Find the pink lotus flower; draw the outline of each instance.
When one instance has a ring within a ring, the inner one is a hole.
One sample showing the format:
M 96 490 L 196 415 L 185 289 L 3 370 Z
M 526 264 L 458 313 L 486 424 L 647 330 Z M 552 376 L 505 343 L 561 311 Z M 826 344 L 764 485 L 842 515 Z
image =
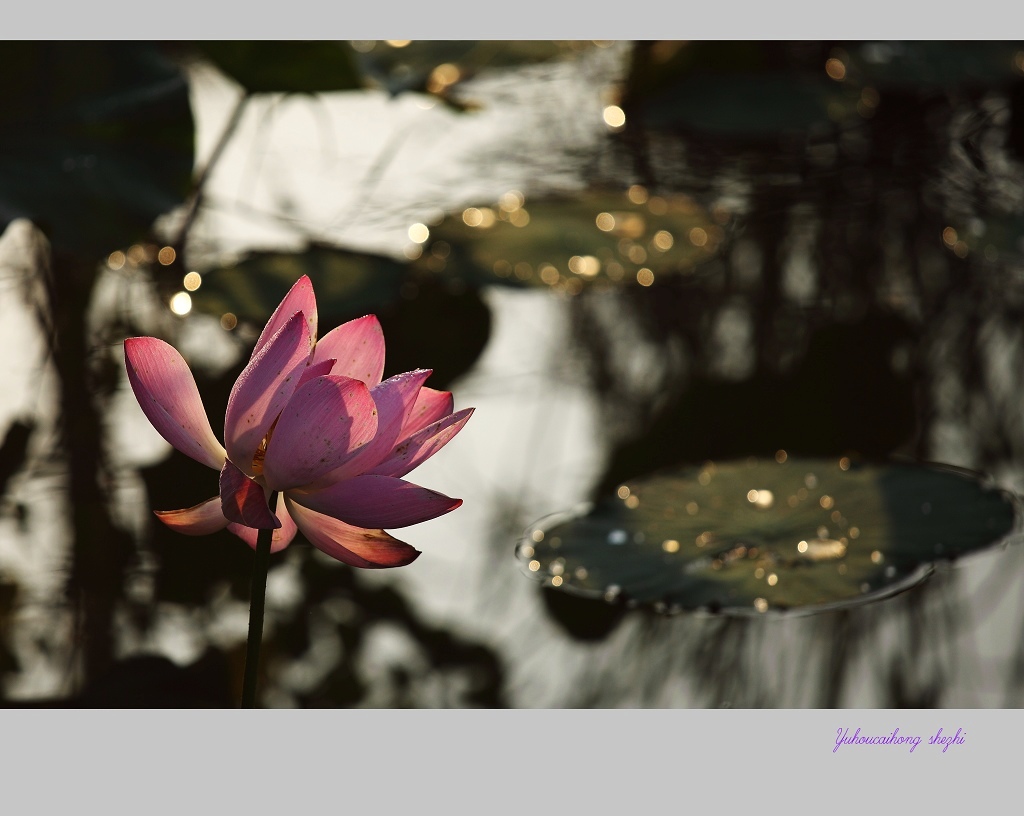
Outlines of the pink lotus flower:
M 317 341 L 317 309 L 311 282 L 303 275 L 281 302 L 259 337 L 250 360 L 233 386 L 226 409 L 223 446 L 214 436 L 193 376 L 181 355 L 167 343 L 152 337 L 128 338 L 124 345 L 128 378 L 143 411 L 160 434 L 179 451 L 221 472 L 219 495 L 188 509 L 155 512 L 169 528 L 191 535 L 209 534 L 225 527 L 255 548 L 259 529 L 273 529 L 271 553 L 287 547 L 298 530 L 316 547 L 342 562 L 357 567 L 394 567 L 409 564 L 420 552 L 381 529 L 408 526 L 455 510 L 462 502 L 401 479 L 446 444 L 467 422 L 473 408 L 453 413 L 452 394 L 423 387 L 431 371 L 420 369 L 382 380 L 385 340 L 378 320 L 372 314 L 341 325 Z M 275 513 L 267 505 L 272 492 L 279 491 Z

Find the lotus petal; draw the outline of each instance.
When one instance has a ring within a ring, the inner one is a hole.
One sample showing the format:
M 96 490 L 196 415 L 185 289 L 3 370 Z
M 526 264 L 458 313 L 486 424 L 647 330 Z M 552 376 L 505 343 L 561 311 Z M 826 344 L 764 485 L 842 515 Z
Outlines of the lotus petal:
M 402 477 L 432 456 L 452 439 L 462 428 L 474 412 L 475 408 L 468 408 L 447 416 L 401 441 L 385 459 L 373 468 L 366 471 L 367 475 L 382 475 L 396 477 Z
M 435 390 L 424 386 L 418 393 L 415 404 L 407 417 L 399 438 L 404 439 L 454 412 L 454 401 L 451 392 Z
M 126 368 L 130 384 L 144 413 L 163 438 L 179 451 L 204 464 L 219 471 L 225 459 L 225 450 L 213 433 L 193 376 L 181 355 L 170 345 L 155 337 L 126 338 L 124 345 Z
M 285 490 L 307 484 L 354 458 L 373 440 L 378 430 L 378 416 L 370 391 L 361 381 L 342 376 L 329 375 L 314 378 L 298 388 L 281 413 L 268 444 L 263 464 L 263 474 L 271 490 Z
M 275 553 L 287 547 L 294 538 L 297 528 L 294 520 L 288 510 L 283 494 L 279 494 L 276 513 L 281 522 L 281 527 L 273 530 L 270 553 Z M 227 529 L 247 543 L 251 548 L 256 549 L 259 531 L 250 527 L 234 523 L 228 523 Z
M 301 486 L 308 491 L 321 489 L 337 482 L 360 474 L 375 466 L 394 449 L 408 412 L 413 408 L 417 394 L 423 382 L 430 374 L 431 370 L 417 370 L 394 376 L 379 384 L 369 391 L 376 407 L 377 427 L 375 435 L 371 442 L 335 468 Z
M 225 419 L 225 444 L 229 458 L 247 475 L 254 475 L 253 462 L 257 449 L 297 387 L 309 355 L 309 328 L 302 313 L 296 313 L 252 359 L 236 381 L 229 398 Z
M 299 380 L 298 388 L 313 378 L 330 374 L 333 367 L 336 361 L 332 358 L 328 358 L 317 363 L 308 365 L 303 372 Z
M 280 528 L 282 524 L 269 509 L 267 493 L 261 485 L 248 477 L 228 459 L 222 468 L 220 478 L 220 496 L 223 515 L 230 521 L 250 527 L 261 529 Z
M 332 373 L 362 380 L 369 388 L 381 383 L 384 366 L 385 346 L 382 328 L 375 315 L 367 315 L 341 325 L 331 331 L 317 342 L 314 351 L 313 362 L 317 363 L 328 358 L 333 358 L 337 361 Z
M 207 535 L 222 529 L 230 523 L 221 510 L 221 501 L 219 495 L 187 509 L 164 511 L 154 511 L 156 516 L 167 526 L 174 531 L 189 535 Z
M 361 568 L 384 568 L 405 566 L 417 558 L 421 553 L 408 544 L 394 538 L 381 529 L 366 529 L 352 526 L 332 517 L 321 514 L 303 507 L 286 497 L 286 504 L 301 532 L 314 546 L 333 558 L 351 566 Z
M 317 331 L 317 308 L 314 292 L 308 276 L 303 275 L 295 283 L 270 318 L 256 343 L 252 353 L 251 360 L 259 352 L 288 321 L 295 313 L 301 312 L 305 315 L 311 344 L 315 342 Z
M 289 498 L 309 509 L 331 516 L 354 526 L 368 528 L 392 528 L 408 526 L 440 516 L 460 506 L 462 501 L 393 477 L 378 475 L 360 475 L 312 492 L 289 491 Z

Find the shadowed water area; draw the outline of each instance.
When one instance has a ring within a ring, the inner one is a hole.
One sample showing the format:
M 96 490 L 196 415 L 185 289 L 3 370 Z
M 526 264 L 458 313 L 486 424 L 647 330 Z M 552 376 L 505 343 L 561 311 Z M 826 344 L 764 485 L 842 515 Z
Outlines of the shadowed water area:
M 229 393 L 270 313 L 295 281 L 308 274 L 316 292 L 321 332 L 368 312 L 379 316 L 387 343 L 385 375 L 431 367 L 430 387 L 453 391 L 456 409 L 477 408 L 463 432 L 411 477 L 465 503 L 451 514 L 395 532 L 423 554 L 399 570 L 355 570 L 325 556 L 301 537 L 270 561 L 259 704 L 270 707 L 1019 707 L 1024 701 L 1024 576 L 1018 497 L 1024 473 L 1024 44 L 999 42 L 358 42 L 344 43 L 8 44 L 15 71 L 0 81 L 0 323 L 8 349 L 0 413 L 0 698 L 6 706 L 236 706 L 241 686 L 253 552 L 229 532 L 188 538 L 163 527 L 151 511 L 194 506 L 215 492 L 217 475 L 167 445 L 143 416 L 124 375 L 123 339 L 146 334 L 167 340 L 187 358 L 218 437 Z

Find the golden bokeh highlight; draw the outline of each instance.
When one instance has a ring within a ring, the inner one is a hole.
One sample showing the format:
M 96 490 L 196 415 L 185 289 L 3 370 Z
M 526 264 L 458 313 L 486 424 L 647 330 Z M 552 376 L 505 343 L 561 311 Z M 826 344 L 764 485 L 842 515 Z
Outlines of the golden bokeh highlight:
M 513 226 L 520 227 L 524 227 L 530 223 L 530 217 L 528 211 L 524 208 L 520 208 L 508 214 L 508 220 Z M 485 224 L 485 226 L 489 226 L 489 224 Z
M 238 323 L 237 316 L 229 312 L 222 315 L 220 319 L 220 326 L 226 331 L 230 331 L 236 328 Z
M 172 296 L 169 303 L 170 308 L 173 313 L 179 316 L 185 316 L 191 311 L 192 305 L 191 297 L 187 292 L 181 291 Z
M 600 261 L 594 256 L 589 255 L 585 256 L 574 256 L 569 260 L 568 265 L 569 269 L 575 274 L 589 278 L 595 277 L 599 273 L 601 266 Z
M 610 232 L 616 227 L 616 220 L 614 216 L 606 212 L 601 212 L 595 219 L 596 226 L 601 230 L 605 232 Z
M 707 231 L 700 227 L 694 227 L 689 232 L 688 236 L 690 241 L 694 246 L 701 247 L 705 246 L 708 241 L 708 235 Z
M 674 239 L 671 233 L 665 230 L 661 230 L 656 232 L 652 240 L 652 242 L 657 249 L 664 251 L 670 250 L 674 243 Z
M 426 242 L 430 234 L 429 228 L 425 224 L 417 222 L 409 227 L 407 233 L 410 240 L 418 244 L 422 244 Z
M 202 276 L 193 270 L 184 276 L 183 281 L 183 285 L 186 290 L 190 292 L 195 291 L 200 288 L 202 281 Z
M 648 287 L 653 285 L 655 278 L 654 273 L 649 268 L 643 267 L 636 274 L 637 281 L 642 286 Z
M 774 457 L 777 463 L 781 464 L 786 462 L 788 455 L 786 451 L 782 449 L 777 450 Z
M 176 252 L 174 248 L 170 246 L 165 246 L 160 249 L 157 255 L 157 258 L 160 264 L 165 266 L 170 265 L 176 260 Z
M 680 543 L 676 540 L 671 539 L 665 540 L 662 544 L 662 548 L 665 552 L 670 553 L 674 553 L 678 552 L 680 548 Z
M 525 196 L 519 190 L 510 190 L 502 195 L 499 200 L 499 208 L 506 213 L 511 213 L 525 205 Z
M 774 495 L 772 491 L 765 489 L 753 489 L 747 492 L 747 500 L 756 507 L 760 509 L 770 509 L 774 504 Z
M 627 196 L 631 202 L 637 205 L 641 205 L 647 202 L 649 197 L 647 189 L 641 185 L 632 185 L 627 192 Z
M 952 227 L 948 226 L 942 230 L 942 237 L 943 241 L 947 246 L 952 248 L 956 243 L 958 239 L 958 235 L 956 230 Z
M 647 252 L 642 246 L 634 244 L 628 248 L 626 255 L 630 261 L 636 264 L 641 264 L 647 260 Z
M 461 77 L 460 69 L 456 66 L 450 63 L 445 63 L 435 67 L 430 74 L 426 83 L 426 89 L 431 93 L 439 94 L 443 92 L 449 87 L 459 81 Z
M 479 208 L 471 207 L 464 210 L 462 216 L 464 223 L 471 227 L 489 228 L 496 222 L 497 218 L 493 210 L 488 207 Z
M 621 128 L 625 125 L 626 119 L 624 111 L 617 105 L 608 105 L 603 111 L 602 116 L 605 123 L 609 128 L 616 130 Z
M 846 67 L 842 61 L 836 58 L 829 58 L 825 64 L 825 70 L 829 77 L 837 81 L 842 81 L 846 76 L 847 71 Z
M 124 267 L 127 258 L 124 252 L 118 250 L 113 252 L 108 256 L 107 263 L 112 270 L 119 270 Z
M 140 265 L 146 262 L 147 258 L 146 250 L 140 245 L 137 244 L 132 246 L 128 249 L 127 256 L 128 261 L 133 265 Z

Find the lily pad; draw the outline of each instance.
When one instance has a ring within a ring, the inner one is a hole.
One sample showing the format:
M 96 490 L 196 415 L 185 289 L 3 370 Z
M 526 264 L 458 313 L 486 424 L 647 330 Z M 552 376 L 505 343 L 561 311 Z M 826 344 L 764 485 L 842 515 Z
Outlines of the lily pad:
M 1021 46 L 1018 42 L 922 41 L 870 42 L 850 46 L 850 69 L 856 80 L 883 89 L 896 88 L 915 91 L 944 90 L 967 87 L 989 88 L 1019 81 L 1021 69 Z
M 443 97 L 449 89 L 483 70 L 514 67 L 574 56 L 584 50 L 594 47 L 593 43 L 586 41 L 523 40 L 519 41 L 417 40 L 413 41 L 357 41 L 355 45 L 363 71 L 372 81 L 392 94 L 404 92 L 424 92 Z
M 621 104 L 627 114 L 627 123 L 636 116 L 649 128 L 684 129 L 717 137 L 741 139 L 763 139 L 823 126 L 831 127 L 835 122 L 855 112 L 856 95 L 827 76 L 823 65 L 812 67 L 796 62 L 785 44 L 769 42 L 711 41 L 681 42 L 672 41 L 649 44 L 635 49 Z
M 382 256 L 340 250 L 322 246 L 314 246 L 301 253 L 256 252 L 246 257 L 234 265 L 204 273 L 200 287 L 191 295 L 194 309 L 219 316 L 231 313 L 236 319 L 259 323 L 264 322 L 297 279 L 304 274 L 309 276 L 315 288 L 321 321 L 326 325 L 378 310 L 398 299 L 407 265 Z
M 0 229 L 16 217 L 28 217 L 47 234 L 54 250 L 97 258 L 148 233 L 154 220 L 182 203 L 192 183 L 194 129 L 187 82 L 180 69 L 153 43 L 83 42 L 13 42 L 5 45 L 5 70 L 0 80 Z
M 786 458 L 780 451 L 779 461 L 754 459 L 684 468 L 621 485 L 616 495 L 581 513 L 549 517 L 534 526 L 517 548 L 517 554 L 532 575 L 559 589 L 609 600 L 623 599 L 665 612 L 688 610 L 748 614 L 789 610 L 812 612 L 870 601 L 895 594 L 926 578 L 936 560 L 956 558 L 1003 540 L 1018 527 L 1018 503 L 1014 497 L 961 470 L 940 466 L 852 463 L 847 457 L 838 460 Z
M 574 197 L 544 198 L 528 201 L 517 191 L 510 191 L 492 206 L 470 207 L 446 217 L 439 225 L 430 227 L 422 254 L 414 266 L 422 274 L 444 273 L 476 282 L 543 286 L 575 292 L 590 284 L 650 285 L 660 277 L 692 274 L 699 265 L 715 256 L 725 237 L 724 228 L 690 197 L 683 195 L 653 196 L 637 185 L 623 192 L 595 191 Z
M 198 50 L 251 93 L 266 93 L 275 92 L 311 94 L 362 89 L 363 83 L 352 48 L 346 43 L 327 41 L 217 41 L 197 43 Z

